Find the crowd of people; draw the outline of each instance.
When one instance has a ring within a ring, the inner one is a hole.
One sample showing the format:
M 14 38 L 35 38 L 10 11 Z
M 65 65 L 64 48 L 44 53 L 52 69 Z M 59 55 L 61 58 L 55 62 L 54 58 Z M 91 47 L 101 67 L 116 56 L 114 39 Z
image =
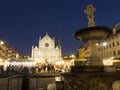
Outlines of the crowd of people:
M 54 66 L 55 65 L 49 64 L 46 65 L 46 64 L 43 65 L 35 67 L 31 67 L 19 66 L 9 65 L 7 68 L 6 72 L 8 73 L 13 72 L 11 73 L 15 72 L 13 73 L 24 74 L 22 73 L 35 74 L 45 72 L 54 72 L 55 71 Z
M 0 75 L 3 74 L 18 74 L 22 75 L 20 74 L 33 75 L 43 73 L 47 73 L 51 72 L 55 73 L 56 72 L 68 72 L 68 66 L 66 66 L 63 68 L 56 68 L 55 65 L 51 64 L 44 64 L 34 67 L 33 66 L 31 67 L 22 66 L 21 64 L 21 66 L 13 65 L 10 64 L 9 67 L 8 65 L 6 70 L 3 70 L 3 67 L 0 67 Z

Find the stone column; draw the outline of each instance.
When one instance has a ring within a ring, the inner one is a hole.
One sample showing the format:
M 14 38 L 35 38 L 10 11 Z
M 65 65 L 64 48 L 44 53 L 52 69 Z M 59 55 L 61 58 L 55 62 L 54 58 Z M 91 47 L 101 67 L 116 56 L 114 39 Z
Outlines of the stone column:
M 102 65 L 102 61 L 98 55 L 98 51 L 96 43 L 97 43 L 97 40 L 91 40 L 89 41 L 90 47 L 90 57 L 88 59 L 88 64 L 91 65 Z

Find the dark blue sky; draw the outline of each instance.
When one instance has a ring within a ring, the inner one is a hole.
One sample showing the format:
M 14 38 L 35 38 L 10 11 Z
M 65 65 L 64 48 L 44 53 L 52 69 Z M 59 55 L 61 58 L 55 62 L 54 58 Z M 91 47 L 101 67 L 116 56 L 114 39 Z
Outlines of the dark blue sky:
M 0 38 L 3 38 L 13 46 L 17 48 L 18 52 L 22 53 L 26 55 L 31 55 L 31 49 L 32 45 L 38 45 L 38 41 L 40 36 L 44 36 L 47 31 L 51 37 L 55 37 L 55 41 L 56 40 L 60 39 L 62 44 L 63 54 L 69 54 L 77 52 L 77 50 L 81 44 L 81 42 L 77 40 L 74 39 L 73 34 L 77 29 L 87 27 L 87 18 L 83 11 L 85 11 L 84 10 L 88 4 L 93 4 L 93 5 L 96 9 L 95 15 L 95 19 L 96 25 L 102 25 L 107 26 L 111 28 L 117 23 L 120 21 L 120 0 L 0 0 Z

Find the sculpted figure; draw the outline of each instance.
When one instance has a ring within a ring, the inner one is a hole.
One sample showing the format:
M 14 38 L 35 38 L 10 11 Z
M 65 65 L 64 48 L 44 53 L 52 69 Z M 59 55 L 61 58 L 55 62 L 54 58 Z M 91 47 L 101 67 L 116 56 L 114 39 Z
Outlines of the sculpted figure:
M 86 10 L 84 10 L 84 13 L 88 14 L 87 15 L 88 21 L 88 25 L 89 27 L 94 26 L 95 26 L 94 17 L 94 11 L 96 11 L 96 9 L 92 6 L 94 5 L 88 5 Z

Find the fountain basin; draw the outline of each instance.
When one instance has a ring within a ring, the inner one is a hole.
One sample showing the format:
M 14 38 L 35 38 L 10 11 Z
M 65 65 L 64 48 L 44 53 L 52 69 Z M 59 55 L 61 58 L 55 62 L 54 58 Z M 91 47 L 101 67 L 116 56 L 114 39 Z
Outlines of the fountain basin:
M 90 53 L 87 63 L 89 65 L 103 65 L 102 60 L 99 56 L 97 52 L 98 52 L 96 44 L 98 41 L 105 39 L 108 35 L 112 34 L 112 29 L 109 28 L 104 26 L 91 26 L 93 27 L 89 27 L 77 30 L 74 34 L 74 37 L 78 40 L 88 42 L 90 46 Z
M 79 40 L 83 41 L 87 42 L 85 41 L 94 40 L 100 40 L 106 38 L 106 36 L 107 36 L 112 33 L 112 30 L 110 28 L 103 26 L 92 26 L 94 27 L 89 27 L 77 30 L 74 34 L 74 37 Z
M 104 66 L 100 65 L 90 65 L 86 66 L 71 66 L 71 72 L 77 73 L 81 73 L 92 72 L 103 72 L 104 70 Z

